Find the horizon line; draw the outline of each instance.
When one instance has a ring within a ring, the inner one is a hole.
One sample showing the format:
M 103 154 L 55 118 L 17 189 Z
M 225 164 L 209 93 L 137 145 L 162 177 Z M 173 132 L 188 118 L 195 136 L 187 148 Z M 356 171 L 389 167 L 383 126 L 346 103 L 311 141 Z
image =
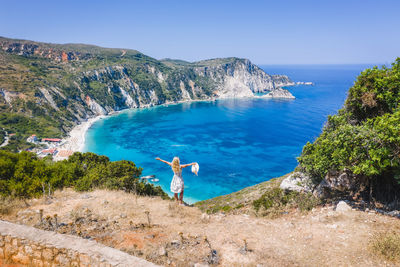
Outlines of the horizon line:
M 299 65 L 297 66 L 306 65 L 379 65 L 379 66 L 383 65 L 387 65 L 387 64 L 391 65 L 392 63 L 393 62 L 388 63 L 380 62 L 364 62 L 358 63 L 354 62 L 356 63 L 253 63 L 260 66 L 277 66 L 281 65 L 282 66 L 286 66 L 290 65 L 294 66 Z
M 250 60 L 253 64 L 261 66 L 286 66 L 291 65 L 289 66 L 312 65 L 365 65 L 390 66 L 396 59 L 400 57 L 400 55 L 395 57 L 394 61 L 386 62 L 364 62 L 356 63 L 358 62 L 336 63 L 257 63 L 253 60 L 252 60 L 247 57 L 243 58 L 238 56 L 224 56 L 210 57 L 198 60 L 193 60 L 195 61 L 185 59 L 177 58 L 168 58 L 170 57 L 157 58 L 150 55 L 145 54 L 139 50 L 134 48 L 109 47 L 103 46 L 98 44 L 94 44 L 81 42 L 72 42 L 60 43 L 54 42 L 38 41 L 30 39 L 19 38 L 11 37 L 7 37 L 3 35 L 0 35 L 0 38 L 11 39 L 21 41 L 28 41 L 56 45 L 81 45 L 96 46 L 102 48 L 109 49 L 134 50 L 145 55 L 153 58 L 160 61 L 167 59 L 185 61 L 190 63 L 194 63 L 200 61 L 215 59 L 222 58 L 241 58 Z

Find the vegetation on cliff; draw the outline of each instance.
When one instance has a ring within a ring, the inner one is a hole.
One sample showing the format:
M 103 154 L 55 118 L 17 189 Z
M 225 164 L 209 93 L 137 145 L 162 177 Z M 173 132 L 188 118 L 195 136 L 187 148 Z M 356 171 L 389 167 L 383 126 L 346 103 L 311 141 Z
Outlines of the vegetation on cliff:
M 160 187 L 141 181 L 139 177 L 141 173 L 142 169 L 137 167 L 133 162 L 124 160 L 112 162 L 105 156 L 100 156 L 93 153 L 81 153 L 77 152 L 70 156 L 68 160 L 54 162 L 49 159 L 38 159 L 35 154 L 28 152 L 15 153 L 4 151 L 0 151 L 0 195 L 3 197 L 12 197 L 25 198 L 36 197 L 42 194 L 47 194 L 57 189 L 61 189 L 65 187 L 72 187 L 76 190 L 81 191 L 87 191 L 97 188 L 101 188 L 113 190 L 123 190 L 127 192 L 134 192 L 141 195 L 156 195 L 165 198 L 167 197 L 166 193 Z
M 399 196 L 400 170 L 400 57 L 393 63 L 391 68 L 385 67 L 368 69 L 362 72 L 349 92 L 344 107 L 335 115 L 329 117 L 321 135 L 312 143 L 308 143 L 304 146 L 302 154 L 298 159 L 302 171 L 308 174 L 313 178 L 315 183 L 322 181 L 329 171 L 350 171 L 359 180 L 360 186 L 369 191 L 369 197 L 378 198 L 385 201 L 391 201 Z
M 294 191 L 286 192 L 279 187 L 275 187 L 268 190 L 259 198 L 254 201 L 253 205 L 256 211 L 265 216 L 275 217 L 287 212 L 289 210 L 297 209 L 302 212 L 306 212 L 311 210 L 319 204 L 320 204 L 320 201 L 310 193 L 306 193 Z
M 266 192 L 273 189 L 278 188 L 283 179 L 287 177 L 285 174 L 284 176 L 277 178 L 272 179 L 268 181 L 248 187 L 242 189 L 236 192 L 197 202 L 194 205 L 204 212 L 211 214 L 219 212 L 246 213 L 253 209 L 253 202 L 258 199 Z
M 283 191 L 280 187 L 281 182 L 291 174 L 288 174 L 281 177 L 272 179 L 262 183 L 248 187 L 233 193 L 197 202 L 194 205 L 206 213 L 211 214 L 220 212 L 238 214 L 244 213 L 253 214 L 257 216 L 266 216 L 272 218 L 276 218 L 295 210 L 302 212 L 307 212 L 322 203 L 322 202 L 310 193 L 290 192 Z

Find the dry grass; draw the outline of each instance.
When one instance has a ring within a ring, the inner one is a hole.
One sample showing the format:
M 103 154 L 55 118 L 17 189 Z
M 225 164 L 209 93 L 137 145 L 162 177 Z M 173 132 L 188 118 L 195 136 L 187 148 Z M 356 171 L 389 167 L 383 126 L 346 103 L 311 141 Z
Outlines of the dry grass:
M 376 234 L 371 238 L 370 245 L 370 249 L 372 253 L 382 257 L 387 260 L 396 262 L 400 262 L 400 233 L 394 232 L 382 232 Z
M 367 245 L 374 233 L 393 231 L 400 232 L 400 220 L 395 218 L 373 213 L 368 213 L 355 210 L 342 213 L 335 211 L 332 206 L 318 207 L 305 214 L 296 210 L 273 219 L 245 214 L 205 214 L 195 207 L 178 206 L 172 201 L 166 201 L 156 197 L 144 197 L 116 191 L 99 190 L 83 193 L 66 190 L 54 193 L 54 198 L 47 201 L 40 199 L 29 200 L 29 207 L 20 207 L 2 218 L 14 222 L 37 226 L 39 218 L 38 210 L 43 209 L 43 218 L 58 216 L 58 223 L 65 225 L 55 230 L 62 233 L 71 234 L 93 239 L 108 246 L 116 248 L 165 266 L 192 266 L 196 263 L 211 264 L 212 249 L 217 252 L 218 266 L 291 266 L 389 266 L 394 264 L 385 263 L 383 259 L 372 253 Z M 147 214 L 151 220 L 149 225 Z M 54 230 L 49 226 L 47 230 Z
M 27 202 L 24 201 L 24 200 L 7 197 L 1 197 L 0 200 L 0 215 L 10 215 L 20 209 L 28 207 L 27 206 Z

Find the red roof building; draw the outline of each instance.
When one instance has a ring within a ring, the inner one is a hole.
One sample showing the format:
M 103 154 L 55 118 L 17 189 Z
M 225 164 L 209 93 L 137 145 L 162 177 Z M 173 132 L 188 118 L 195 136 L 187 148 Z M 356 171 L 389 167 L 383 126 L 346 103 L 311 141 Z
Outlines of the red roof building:
M 46 149 L 41 151 L 41 153 L 46 154 L 54 154 L 57 150 L 57 148 L 53 148 L 49 149 Z

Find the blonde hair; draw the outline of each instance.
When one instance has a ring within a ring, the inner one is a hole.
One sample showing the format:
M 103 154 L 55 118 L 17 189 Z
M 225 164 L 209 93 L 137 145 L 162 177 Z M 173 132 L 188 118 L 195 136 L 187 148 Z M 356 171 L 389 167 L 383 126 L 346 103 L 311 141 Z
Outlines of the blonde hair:
M 179 173 L 181 170 L 180 164 L 180 160 L 179 157 L 174 157 L 172 162 L 172 166 L 171 166 L 172 168 L 175 173 Z

